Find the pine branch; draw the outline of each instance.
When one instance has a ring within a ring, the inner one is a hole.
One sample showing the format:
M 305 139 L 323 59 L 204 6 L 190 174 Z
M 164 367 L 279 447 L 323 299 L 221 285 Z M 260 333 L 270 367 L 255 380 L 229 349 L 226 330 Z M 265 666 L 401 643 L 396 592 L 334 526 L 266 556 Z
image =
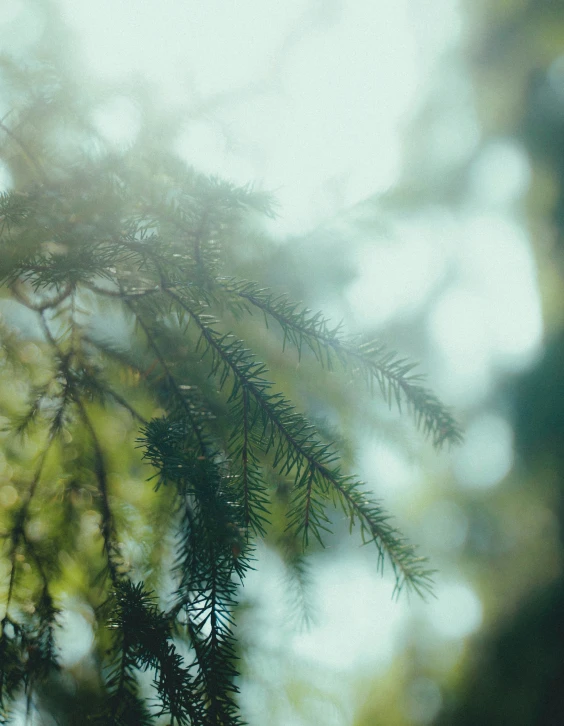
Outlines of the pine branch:
M 303 533 L 304 546 L 307 546 L 310 532 L 322 543 L 321 532 L 327 530 L 328 521 L 323 505 L 334 489 L 352 525 L 358 519 L 362 532 L 368 531 L 380 552 L 386 552 L 392 563 L 398 589 L 406 586 L 422 590 L 429 574 L 422 561 L 397 538 L 381 509 L 368 501 L 365 495 L 358 496 L 358 483 L 352 486 L 349 479 L 341 475 L 339 468 L 334 466 L 337 456 L 330 446 L 321 442 L 313 426 L 302 416 L 294 412 L 293 407 L 282 395 L 269 393 L 272 385 L 263 375 L 266 371 L 264 364 L 256 361 L 240 340 L 216 330 L 216 320 L 199 312 L 175 292 L 166 289 L 167 294 L 191 316 L 201 333 L 201 341 L 212 357 L 210 369 L 219 379 L 219 384 L 222 388 L 231 375 L 233 382 L 230 398 L 236 396 L 244 385 L 256 405 L 262 427 L 266 450 L 274 450 L 274 467 L 287 474 L 295 470 L 296 494 L 290 514 L 290 526 Z
M 76 403 L 82 421 L 90 436 L 94 452 L 94 471 L 98 484 L 98 492 L 100 497 L 101 511 L 101 530 L 103 541 L 104 551 L 106 555 L 108 572 L 114 585 L 118 583 L 121 577 L 119 566 L 122 559 L 117 541 L 115 523 L 110 504 L 108 479 L 103 450 L 97 434 L 84 405 L 80 399 Z
M 163 371 L 172 393 L 175 404 L 175 408 L 180 409 L 182 414 L 190 423 L 193 434 L 196 437 L 201 454 L 205 454 L 207 449 L 207 442 L 200 421 L 196 418 L 194 409 L 186 399 L 185 390 L 177 381 L 175 377 L 172 373 L 169 366 L 156 341 L 156 336 L 129 299 L 126 303 L 133 313 L 137 322 L 145 335 L 149 346 L 155 355 Z
M 176 483 L 183 506 L 183 520 L 180 532 L 181 539 L 176 566 L 180 579 L 177 595 L 179 601 L 172 613 L 184 612 L 188 620 L 189 632 L 198 667 L 196 686 L 200 691 L 203 702 L 207 703 L 206 714 L 207 723 L 219 726 L 236 726 L 240 723 L 233 695 L 238 690 L 232 682 L 237 673 L 233 663 L 235 657 L 232 612 L 236 602 L 236 583 L 232 580 L 235 572 L 242 578 L 249 564 L 242 552 L 234 550 L 234 544 L 241 545 L 238 535 L 239 513 L 229 494 L 231 490 L 230 480 L 224 476 L 214 458 L 199 456 L 197 451 L 186 447 L 185 429 L 180 422 L 167 422 L 153 420 L 145 430 L 146 455 L 159 470 L 163 481 Z
M 172 642 L 171 619 L 159 610 L 151 593 L 145 590 L 143 583 L 135 585 L 128 580 L 123 580 L 116 587 L 112 596 L 113 607 L 107 625 L 115 634 L 114 650 L 116 658 L 114 669 L 106 685 L 112 694 L 114 708 L 113 719 L 124 718 L 130 701 L 137 705 L 136 710 L 141 711 L 136 676 L 136 672 L 152 668 L 155 672 L 155 684 L 161 700 L 161 714 L 169 714 L 179 725 L 204 726 L 205 722 L 201 703 L 195 682 Z M 153 723 L 146 714 L 147 723 Z
M 262 452 L 261 440 L 255 435 L 256 412 L 253 414 L 249 391 L 246 386 L 242 384 L 240 394 L 235 401 L 231 411 L 233 423 L 231 439 L 229 443 L 229 453 L 235 477 L 234 488 L 242 509 L 242 523 L 247 535 L 263 536 L 266 534 L 265 527 L 269 519 L 269 499 L 266 486 L 260 468 L 259 459 L 256 452 Z
M 235 312 L 243 310 L 250 313 L 252 306 L 262 311 L 266 319 L 271 318 L 279 324 L 284 336 L 283 347 L 289 342 L 295 347 L 300 358 L 305 344 L 323 366 L 331 370 L 337 361 L 345 368 L 355 366 L 351 372 L 362 374 L 372 392 L 375 382 L 390 407 L 394 400 L 401 412 L 403 400 L 412 412 L 416 422 L 433 441 L 438 449 L 446 442 L 457 445 L 461 440 L 461 430 L 453 417 L 434 394 L 421 385 L 422 376 L 410 374 L 415 365 L 387 350 L 385 346 L 376 342 L 369 342 L 357 346 L 354 341 L 347 341 L 341 334 L 341 325 L 332 327 L 320 312 L 314 313 L 289 300 L 288 295 L 276 295 L 255 283 L 221 278 L 216 282 L 228 295 L 227 301 Z
M 63 415 L 70 401 L 75 405 L 81 420 L 90 437 L 94 452 L 94 472 L 97 480 L 101 506 L 102 524 L 101 528 L 104 551 L 106 555 L 108 572 L 114 585 L 119 581 L 120 574 L 118 568 L 118 563 L 121 559 L 116 536 L 114 520 L 109 501 L 108 480 L 103 449 L 80 394 L 80 387 L 75 386 L 77 378 L 71 368 L 70 361 L 72 349 L 68 355 L 63 352 L 51 332 L 46 320 L 44 310 L 39 313 L 43 329 L 48 342 L 53 349 L 59 366 L 63 384 L 62 402 L 51 427 L 52 438 L 61 430 Z
M 311 567 L 309 561 L 302 551 L 296 547 L 295 536 L 290 538 L 286 537 L 285 546 L 283 551 L 286 570 L 285 581 L 288 605 L 291 611 L 292 623 L 298 623 L 299 627 L 307 630 L 315 621 L 315 614 L 308 593 L 311 582 Z

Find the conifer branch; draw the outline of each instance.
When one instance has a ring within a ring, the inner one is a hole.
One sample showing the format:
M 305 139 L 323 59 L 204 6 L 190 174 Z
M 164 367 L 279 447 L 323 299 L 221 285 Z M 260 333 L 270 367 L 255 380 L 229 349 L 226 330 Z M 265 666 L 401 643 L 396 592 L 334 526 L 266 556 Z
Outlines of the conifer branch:
M 179 422 L 155 420 L 143 431 L 147 457 L 160 472 L 163 482 L 174 482 L 183 503 L 183 523 L 180 531 L 181 539 L 176 568 L 181 578 L 177 594 L 178 602 L 172 613 L 184 611 L 188 620 L 190 637 L 196 656 L 198 667 L 196 685 L 200 690 L 204 702 L 208 703 L 206 711 L 210 724 L 234 726 L 239 723 L 235 701 L 232 696 L 237 690 L 233 682 L 236 672 L 233 665 L 234 649 L 232 610 L 236 603 L 236 585 L 232 578 L 235 571 L 242 577 L 248 565 L 245 556 L 233 550 L 234 534 L 238 532 L 239 514 L 235 504 L 229 496 L 231 485 L 212 456 L 201 456 L 185 446 L 185 427 Z
M 155 337 L 149 327 L 146 323 L 130 300 L 125 300 L 126 304 L 133 313 L 137 322 L 145 335 L 148 344 L 158 361 L 161 367 L 174 396 L 175 406 L 181 409 L 182 413 L 190 423 L 193 434 L 197 440 L 199 449 L 201 454 L 205 454 L 207 449 L 207 443 L 201 426 L 194 416 L 194 412 L 186 400 L 185 393 L 171 371 L 169 366 L 156 341 Z
M 369 342 L 358 345 L 353 341 L 347 341 L 341 334 L 341 325 L 332 327 L 320 312 L 314 313 L 289 300 L 288 295 L 276 295 L 256 283 L 218 278 L 218 285 L 230 296 L 228 300 L 235 311 L 242 309 L 250 312 L 249 306 L 256 307 L 279 324 L 284 336 L 283 349 L 288 341 L 295 347 L 300 358 L 304 344 L 311 350 L 321 365 L 331 370 L 335 361 L 339 361 L 344 367 L 357 366 L 352 372 L 362 374 L 372 392 L 375 382 L 390 407 L 394 400 L 401 412 L 402 398 L 412 411 L 416 422 L 431 439 L 438 449 L 446 442 L 453 444 L 459 443 L 461 439 L 461 430 L 453 417 L 434 394 L 421 385 L 422 376 L 411 374 L 414 364 L 388 351 L 384 345 L 376 342 Z
M 100 497 L 102 521 L 101 530 L 107 562 L 108 572 L 114 584 L 118 582 L 120 575 L 118 569 L 117 562 L 121 559 L 116 539 L 114 520 L 109 500 L 108 481 L 102 446 L 79 392 L 74 390 L 73 381 L 77 380 L 70 366 L 70 357 L 73 351 L 68 354 L 64 353 L 52 334 L 45 317 L 45 312 L 42 308 L 39 312 L 40 319 L 45 336 L 57 357 L 63 382 L 63 389 L 62 402 L 53 421 L 51 429 L 52 436 L 58 432 L 62 425 L 63 416 L 68 404 L 72 401 L 78 410 L 79 416 L 90 437 L 94 452 L 94 471 L 98 484 L 98 492 Z
M 205 726 L 203 712 L 193 677 L 185 666 L 172 641 L 171 619 L 158 609 L 152 594 L 145 589 L 143 583 L 134 584 L 125 578 L 116 587 L 112 596 L 112 607 L 107 626 L 115 633 L 114 650 L 116 654 L 116 665 L 106 685 L 113 693 L 113 718 L 127 716 L 126 711 L 133 699 L 138 712 L 143 710 L 139 700 L 136 672 L 150 668 L 155 670 L 155 683 L 161 702 L 161 714 L 167 714 L 179 724 L 194 726 Z M 149 716 L 145 714 L 146 723 L 153 723 Z
M 224 386 L 229 375 L 234 378 L 231 398 L 244 386 L 252 396 L 261 417 L 266 450 L 274 449 L 274 468 L 279 467 L 282 473 L 289 473 L 295 468 L 296 493 L 289 516 L 289 526 L 303 533 L 304 546 L 307 546 L 310 531 L 322 543 L 321 531 L 328 531 L 328 521 L 323 504 L 330 496 L 328 485 L 334 489 L 352 525 L 358 519 L 363 533 L 367 531 L 381 553 L 386 553 L 392 562 L 398 590 L 405 585 L 422 590 L 429 574 L 422 561 L 396 535 L 396 531 L 391 528 L 383 511 L 358 492 L 359 483 L 352 485 L 348 478 L 341 475 L 339 468 L 335 467 L 336 455 L 330 446 L 322 443 L 314 428 L 301 415 L 294 413 L 292 405 L 280 394 L 270 394 L 271 383 L 262 375 L 267 371 L 264 364 L 257 362 L 241 342 L 231 336 L 221 334 L 215 329 L 216 321 L 209 315 L 204 316 L 175 292 L 167 288 L 166 292 L 194 321 L 200 331 L 201 337 L 212 357 L 211 370 L 219 377 L 220 387 Z
M 229 452 L 235 475 L 235 481 L 234 486 L 237 492 L 237 499 L 241 502 L 242 514 L 242 525 L 246 532 L 247 539 L 252 535 L 265 536 L 265 527 L 269 518 L 269 498 L 260 470 L 260 466 L 256 451 L 262 452 L 261 442 L 255 434 L 256 416 L 256 408 L 253 415 L 251 397 L 245 383 L 240 388 L 240 395 L 236 397 L 232 407 L 233 432 L 229 444 Z
M 108 479 L 103 450 L 99 438 L 82 401 L 78 399 L 76 403 L 81 419 L 90 436 L 94 451 L 94 472 L 97 480 L 101 506 L 101 530 L 107 562 L 108 570 L 111 580 L 114 585 L 119 582 L 121 575 L 117 564 L 122 560 L 117 542 L 115 523 L 110 503 Z

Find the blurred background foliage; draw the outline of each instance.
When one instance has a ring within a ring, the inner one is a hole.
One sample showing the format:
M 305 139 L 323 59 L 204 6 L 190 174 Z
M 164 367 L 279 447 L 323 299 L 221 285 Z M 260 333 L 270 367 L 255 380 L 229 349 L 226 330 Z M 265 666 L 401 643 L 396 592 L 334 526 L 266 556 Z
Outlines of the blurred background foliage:
M 564 590 L 562 585 L 564 434 L 562 357 L 564 353 L 564 6 L 550 0 L 440 2 L 427 16 L 415 0 L 400 4 L 423 47 L 449 17 L 456 30 L 429 67 L 422 97 L 400 124 L 402 171 L 387 185 L 368 184 L 355 196 L 346 191 L 346 170 L 327 172 L 320 184 L 331 203 L 311 223 L 277 228 L 252 219 L 227 251 L 227 265 L 241 277 L 258 279 L 344 321 L 347 330 L 374 335 L 421 362 L 433 388 L 454 408 L 467 429 L 464 446 L 438 457 L 408 423 L 354 388 L 316 377 L 305 360 L 296 379 L 295 368 L 253 324 L 245 331 L 248 340 L 263 351 L 278 382 L 329 430 L 341 428 L 348 434 L 347 453 L 438 571 L 435 602 L 390 602 L 391 582 L 376 579 L 366 554 L 339 537 L 328 551 L 316 552 L 305 578 L 305 593 L 291 591 L 282 566 L 283 536 L 277 529 L 259 554 L 259 567 L 244 596 L 238 619 L 243 646 L 242 706 L 249 723 L 305 726 L 310 724 L 410 726 L 420 724 L 564 724 Z M 237 102 L 253 112 L 255 99 L 266 98 L 281 77 L 276 71 L 308 40 L 347 22 L 349 2 L 304 3 L 270 71 L 228 91 L 210 92 L 188 81 L 181 91 L 194 102 L 162 103 L 156 75 L 150 80 L 123 74 L 110 80 L 88 72 L 80 39 L 93 16 L 81 26 L 65 3 L 21 2 L 4 12 L 2 35 L 12 59 L 3 61 L 0 115 L 19 114 L 33 157 L 49 151 L 60 161 L 128 145 L 194 153 L 200 165 L 208 147 L 202 128 L 225 131 L 225 154 L 210 154 L 220 175 L 231 142 L 242 157 L 259 153 L 244 141 L 237 148 Z M 59 596 L 72 606 L 59 645 L 84 692 L 84 711 L 88 711 L 89 638 L 72 638 L 89 623 L 89 574 L 80 566 L 80 546 L 62 565 Z M 119 444 L 112 467 L 124 497 L 145 495 L 123 483 L 144 478 L 137 455 L 121 444 L 135 436 L 133 423 L 116 417 L 104 423 L 106 442 Z M 7 135 L 2 136 L 3 182 L 6 187 L 25 185 L 35 173 L 26 157 Z M 0 500 L 6 517 L 18 494 L 13 484 L 26 464 L 21 451 L 0 453 Z M 49 60 L 66 79 L 59 94 L 37 84 L 29 104 L 28 73 L 44 74 L 40 61 Z M 60 502 L 45 502 L 53 537 L 67 497 L 89 497 L 88 490 L 64 486 Z M 112 125 L 108 108 L 134 109 L 135 137 Z M 41 369 L 41 351 L 30 341 L 20 363 Z M 384 71 L 390 88 L 407 82 L 391 61 Z M 374 28 L 389 22 L 388 2 L 375 3 Z M 151 540 L 130 521 L 132 548 Z M 22 392 L 16 380 L 3 406 L 16 406 Z M 297 196 L 307 205 L 307 180 L 295 177 Z M 102 5 L 98 12 L 116 38 L 113 14 Z M 227 43 L 220 12 L 212 24 Z M 312 86 L 305 90 L 320 107 L 324 101 Z M 309 630 L 298 626 L 304 613 L 312 616 Z M 195 143 L 178 144 L 195 127 Z M 77 535 L 96 524 L 77 521 Z M 170 24 L 174 25 L 174 4 L 166 4 Z M 291 216 L 292 208 L 281 206 L 280 216 Z M 73 462 L 71 441 L 64 457 Z M 263 183 L 276 188 L 266 172 Z

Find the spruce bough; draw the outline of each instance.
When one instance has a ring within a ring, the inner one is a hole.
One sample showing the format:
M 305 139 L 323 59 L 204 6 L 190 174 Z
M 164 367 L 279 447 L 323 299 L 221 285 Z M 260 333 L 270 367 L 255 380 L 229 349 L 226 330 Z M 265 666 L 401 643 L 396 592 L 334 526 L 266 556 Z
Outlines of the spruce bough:
M 388 561 L 396 577 L 396 590 L 430 591 L 431 572 L 358 479 L 344 471 L 337 449 L 269 379 L 269 370 L 237 331 L 255 313 L 254 324 L 278 330 L 284 356 L 314 356 L 320 368 L 362 378 L 370 390 L 394 405 L 407 408 L 436 447 L 459 441 L 460 431 L 452 416 L 412 371 L 413 365 L 375 343 L 349 339 L 323 317 L 253 282 L 236 279 L 225 268 L 223 251 L 239 235 L 248 213 L 273 214 L 268 196 L 200 175 L 164 154 L 157 158 L 131 153 L 49 171 L 31 157 L 37 180 L 0 196 L 0 280 L 5 314 L 0 320 L 4 394 L 0 406 L 7 425 L 3 437 L 5 456 L 15 472 L 10 485 L 17 492 L 3 516 L 3 555 L 7 577 L 1 593 L 0 678 L 2 714 L 7 721 L 13 701 L 25 698 L 28 708 L 45 708 L 45 693 L 61 669 L 56 646 L 56 628 L 61 609 L 61 582 L 74 565 L 83 572 L 85 598 L 92 606 L 98 674 L 89 721 L 94 724 L 153 724 L 166 713 L 166 723 L 232 726 L 243 723 L 236 702 L 237 660 L 234 615 L 239 589 L 252 562 L 255 542 L 267 535 L 272 515 L 275 477 L 289 485 L 286 536 L 299 551 L 330 536 L 332 506 L 340 509 L 365 541 L 375 544 L 377 568 Z M 106 422 L 118 419 L 137 431 L 135 442 L 125 437 L 122 446 L 137 447 L 146 468 L 139 469 L 138 484 L 121 482 L 115 472 L 116 447 L 107 439 Z M 150 497 L 129 491 L 151 476 Z M 139 672 L 151 673 L 152 693 L 140 685 Z M 130 554 L 136 536 L 145 538 L 145 551 Z

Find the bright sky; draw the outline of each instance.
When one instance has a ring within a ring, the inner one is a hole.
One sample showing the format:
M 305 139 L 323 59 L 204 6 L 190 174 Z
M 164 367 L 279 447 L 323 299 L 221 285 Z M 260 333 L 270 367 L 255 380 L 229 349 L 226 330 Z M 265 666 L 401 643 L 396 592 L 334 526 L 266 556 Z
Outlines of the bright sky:
M 421 4 L 403 0 L 382 0 L 377 3 L 293 0 L 284 3 L 247 0 L 229 4 L 218 0 L 145 0 L 141 6 L 136 0 L 106 0 L 90 1 L 59 0 L 69 23 L 81 32 L 81 51 L 90 69 L 99 77 L 114 80 L 140 71 L 156 85 L 162 102 L 194 111 L 206 108 L 178 140 L 178 150 L 192 163 L 209 172 L 219 172 L 242 183 L 257 179 L 276 191 L 284 213 L 277 232 L 302 232 L 343 208 L 397 182 L 402 167 L 400 130 L 424 99 L 432 70 L 442 51 L 456 40 L 460 23 L 452 0 Z M 110 138 L 124 141 L 136 131 L 131 108 L 117 102 L 99 112 L 100 125 Z
M 193 119 L 176 141 L 178 153 L 200 169 L 246 183 L 252 180 L 275 192 L 282 206 L 282 218 L 271 228 L 275 236 L 307 232 L 351 205 L 396 184 L 404 166 L 401 132 L 419 110 L 444 62 L 444 54 L 457 46 L 462 22 L 456 0 L 381 0 L 377 2 L 274 0 L 143 0 L 58 0 L 68 22 L 78 33 L 78 48 L 90 73 L 99 78 L 114 81 L 142 72 L 156 86 L 160 103 L 190 112 Z M 515 214 L 531 176 L 526 154 L 513 142 L 501 140 L 486 147 L 473 167 L 465 208 L 454 213 L 445 209 L 427 210 L 391 223 L 389 239 L 365 239 L 357 250 L 358 276 L 346 294 L 358 324 L 373 327 L 414 314 L 448 275 L 454 282 L 434 302 L 428 323 L 446 398 L 456 406 L 487 400 L 496 374 L 525 366 L 538 352 L 542 336 L 542 319 L 534 263 L 527 237 Z M 386 584 L 367 572 L 364 564 L 319 568 L 317 592 L 323 608 L 320 624 L 303 638 L 291 639 L 295 656 L 331 665 L 335 653 L 351 668 L 372 658 L 372 667 L 393 652 L 396 630 L 407 616 L 404 606 L 387 607 Z M 498 414 L 478 415 L 454 464 L 455 475 L 465 487 L 493 487 L 511 468 L 513 457 L 511 428 Z M 479 139 L 471 93 L 460 70 L 450 69 L 460 90 L 434 142 L 439 160 L 471 153 Z M 461 639 L 479 627 L 482 606 L 468 585 L 460 581 L 441 585 L 445 595 L 429 616 L 445 637 Z M 110 144 L 125 145 L 138 131 L 138 113 L 130 101 L 119 95 L 95 111 L 94 120 Z M 41 30 L 29 2 L 13 0 L 0 6 L 0 30 L 11 51 L 23 50 Z M 375 472 L 388 461 L 402 488 L 416 476 L 399 451 L 368 447 L 362 466 Z M 273 569 L 249 582 L 267 587 Z M 371 627 L 369 618 L 377 610 L 384 618 Z M 455 515 L 439 511 L 444 521 Z M 358 587 L 351 603 L 350 587 Z

